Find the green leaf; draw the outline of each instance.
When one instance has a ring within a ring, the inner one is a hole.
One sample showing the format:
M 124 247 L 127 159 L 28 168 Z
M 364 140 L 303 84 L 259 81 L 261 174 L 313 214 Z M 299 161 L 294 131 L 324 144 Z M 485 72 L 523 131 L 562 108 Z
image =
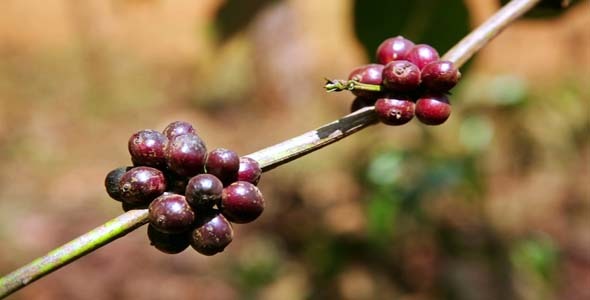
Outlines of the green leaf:
M 399 35 L 403 35 L 416 43 L 426 43 L 436 48 L 442 54 L 449 49 L 465 35 L 470 31 L 469 16 L 466 6 L 462 0 L 427 0 L 405 1 L 375 0 L 356 0 L 354 7 L 355 25 L 356 35 L 370 56 L 371 61 L 375 61 L 375 51 L 379 44 L 387 38 Z

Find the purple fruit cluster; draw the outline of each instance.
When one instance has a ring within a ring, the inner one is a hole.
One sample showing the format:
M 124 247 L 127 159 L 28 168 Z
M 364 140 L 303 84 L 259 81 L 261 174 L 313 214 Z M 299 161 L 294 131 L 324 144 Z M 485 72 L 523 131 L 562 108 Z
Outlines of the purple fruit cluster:
M 124 210 L 143 208 L 149 208 L 149 219 L 148 236 L 152 245 L 163 252 L 172 254 L 181 252 L 190 245 L 198 252 L 205 255 L 213 255 L 222 251 L 233 239 L 232 223 L 248 223 L 260 216 L 266 203 L 257 185 L 261 175 L 261 169 L 257 161 L 248 157 L 240 157 L 233 151 L 221 147 L 208 152 L 205 144 L 189 122 L 175 121 L 167 126 L 162 132 L 148 129 L 136 132 L 129 138 L 128 147 L 133 166 L 117 168 L 108 173 L 105 180 L 105 187 L 110 197 L 121 202 Z
M 388 125 L 401 125 L 407 123 L 415 116 L 423 123 L 429 125 L 438 125 L 444 123 L 450 115 L 451 108 L 447 94 L 457 83 L 461 76 L 459 71 L 451 61 L 441 61 L 438 52 L 432 47 L 425 44 L 416 44 L 400 35 L 383 41 L 378 48 L 376 54 L 378 63 L 365 65 L 355 68 L 350 74 L 348 79 L 366 84 L 379 85 L 383 88 L 381 92 L 375 92 L 357 89 L 352 91 L 357 97 L 352 103 L 351 110 L 355 111 L 366 106 L 375 106 L 375 110 L 380 121 Z

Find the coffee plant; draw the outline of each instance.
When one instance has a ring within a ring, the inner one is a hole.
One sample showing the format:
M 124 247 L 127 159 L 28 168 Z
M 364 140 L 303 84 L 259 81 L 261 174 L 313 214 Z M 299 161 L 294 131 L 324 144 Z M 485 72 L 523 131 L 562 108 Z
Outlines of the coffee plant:
M 512 22 L 535 6 L 541 0 L 515 0 L 508 3 L 492 17 L 468 35 L 441 57 L 435 48 L 426 44 L 416 44 L 400 35 L 383 40 L 375 51 L 376 62 L 354 68 L 345 80 L 327 79 L 325 87 L 328 92 L 350 91 L 352 95 L 351 114 L 292 139 L 247 155 L 242 155 L 225 148 L 209 149 L 199 135 L 198 127 L 185 121 L 174 121 L 161 131 L 150 129 L 141 130 L 131 134 L 127 145 L 130 156 L 130 165 L 117 167 L 106 174 L 104 183 L 107 195 L 120 204 L 125 213 L 37 259 L 0 279 L 0 298 L 5 297 L 38 279 L 136 229 L 148 223 L 147 237 L 153 247 L 167 254 L 179 253 L 190 247 L 202 255 L 211 256 L 223 251 L 235 239 L 233 227 L 252 222 L 262 215 L 266 205 L 271 205 L 273 199 L 265 199 L 257 186 L 262 173 L 303 156 L 377 123 L 395 126 L 403 125 L 415 119 L 426 125 L 441 125 L 451 116 L 451 91 L 461 78 L 460 68 L 478 51 Z

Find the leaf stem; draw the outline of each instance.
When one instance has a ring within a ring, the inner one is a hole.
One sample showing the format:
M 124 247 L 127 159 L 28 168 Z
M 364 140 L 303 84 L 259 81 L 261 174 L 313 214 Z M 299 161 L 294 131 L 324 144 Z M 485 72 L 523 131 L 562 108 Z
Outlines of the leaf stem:
M 117 217 L 22 267 L 5 276 L 0 279 L 0 298 L 4 298 L 36 280 L 111 242 L 147 223 L 147 209 L 132 210 Z M 264 171 L 267 171 L 338 141 L 376 123 L 376 118 L 373 107 L 366 107 L 335 121 L 291 139 L 248 155 L 259 162 Z M 541 0 L 512 0 L 488 20 L 468 35 L 444 55 L 443 59 L 452 61 L 459 67 L 517 18 L 536 5 Z M 356 87 L 374 91 L 379 91 L 381 87 L 362 84 L 357 82 L 328 80 L 333 90 L 349 90 Z

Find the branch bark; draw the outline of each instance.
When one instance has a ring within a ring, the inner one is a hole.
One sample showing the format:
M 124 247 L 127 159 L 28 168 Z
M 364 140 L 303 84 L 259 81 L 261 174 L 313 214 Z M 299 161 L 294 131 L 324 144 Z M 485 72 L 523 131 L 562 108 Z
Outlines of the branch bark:
M 117 217 L 39 258 L 5 276 L 0 279 L 0 298 L 3 298 L 44 276 L 107 244 L 121 237 L 147 223 L 148 209 L 129 211 Z M 336 142 L 361 130 L 377 123 L 373 107 L 367 107 L 342 118 L 296 137 L 275 145 L 247 155 L 260 163 L 263 171 L 267 171 Z M 464 38 L 444 55 L 442 59 L 454 62 L 457 67 L 461 66 L 477 52 L 511 23 L 536 5 L 541 0 L 513 0 Z

